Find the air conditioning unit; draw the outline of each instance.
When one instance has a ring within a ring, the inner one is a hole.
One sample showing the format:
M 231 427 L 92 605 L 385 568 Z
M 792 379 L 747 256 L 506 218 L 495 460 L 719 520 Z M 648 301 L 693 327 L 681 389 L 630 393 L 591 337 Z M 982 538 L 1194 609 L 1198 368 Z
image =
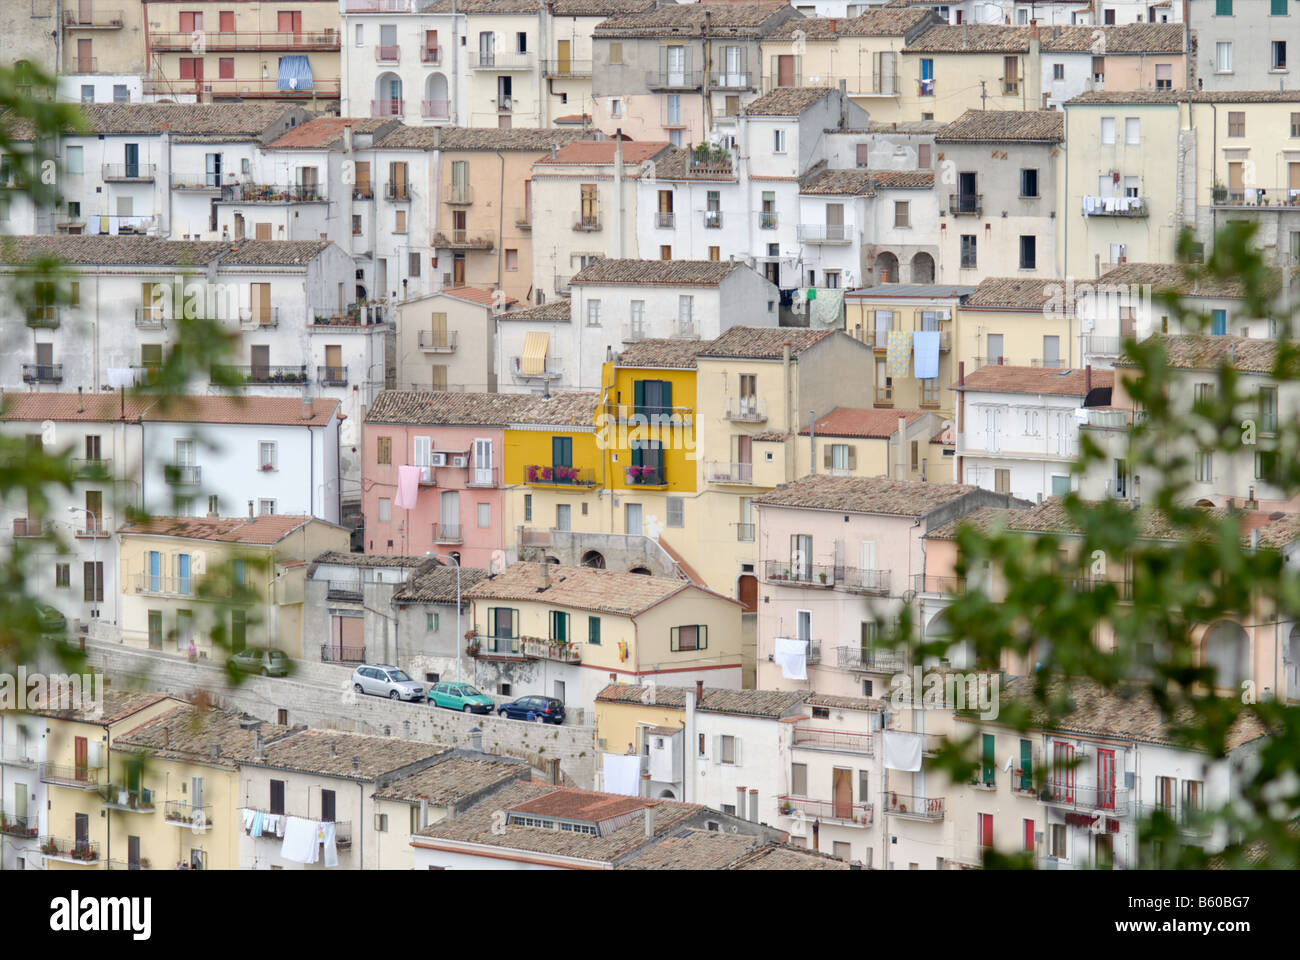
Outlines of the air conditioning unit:
M 430 459 L 430 466 L 442 467 L 446 466 L 446 453 L 432 453 Z
M 464 455 L 453 456 L 452 466 L 457 467 L 463 468 L 468 466 L 468 457 Z

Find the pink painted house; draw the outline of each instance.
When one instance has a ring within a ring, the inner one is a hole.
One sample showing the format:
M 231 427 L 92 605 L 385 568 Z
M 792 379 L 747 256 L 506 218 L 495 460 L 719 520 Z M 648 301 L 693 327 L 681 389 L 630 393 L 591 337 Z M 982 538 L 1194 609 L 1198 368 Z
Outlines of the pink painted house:
M 363 424 L 362 501 L 365 553 L 401 555 L 455 555 L 467 567 L 489 568 L 495 552 L 504 549 L 506 534 L 503 476 L 504 430 L 535 398 L 524 394 L 452 393 L 413 391 L 385 391 L 377 397 Z M 414 465 L 422 470 L 414 509 L 397 506 L 399 466 Z

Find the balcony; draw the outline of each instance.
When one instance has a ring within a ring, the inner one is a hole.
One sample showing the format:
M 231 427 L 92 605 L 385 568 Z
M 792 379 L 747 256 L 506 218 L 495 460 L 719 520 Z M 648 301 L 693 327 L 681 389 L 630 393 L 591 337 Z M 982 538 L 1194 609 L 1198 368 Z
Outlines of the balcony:
M 918 81 L 918 97 L 931 97 L 935 96 L 936 82 L 934 78 L 923 78 Z
M 24 739 L 12 745 L 0 744 L 0 765 L 26 767 L 33 767 L 37 765 L 37 754 L 31 741 Z
M 658 228 L 671 229 L 675 226 L 675 213 L 672 211 L 658 211 L 656 214 L 656 225 Z
M 346 645 L 334 643 L 322 643 L 321 648 L 321 662 L 346 664 L 351 663 L 364 663 L 366 659 L 366 649 L 364 645 Z
M 705 229 L 722 229 L 723 219 L 722 211 L 707 209 L 703 211 L 703 224 Z
M 703 84 L 703 72 L 667 69 L 647 71 L 645 79 L 646 87 L 652 91 L 686 91 L 699 89 Z
M 136 329 L 149 330 L 161 330 L 165 328 L 164 315 L 162 308 L 157 309 L 150 307 L 135 307 L 134 312 L 134 321 Z
M 633 465 L 625 468 L 625 483 L 630 486 L 653 487 L 667 487 L 667 480 L 662 466 L 644 465 Z
M 471 488 L 495 488 L 501 486 L 500 469 L 496 467 L 467 466 L 468 474 L 464 486 Z
M 1040 801 L 1046 805 L 1068 809 L 1095 812 L 1116 818 L 1129 816 L 1130 811 L 1130 791 L 1124 788 L 1114 787 L 1107 788 L 1083 787 L 1058 783 L 1049 783 L 1042 788 L 1039 794 Z
M 1085 343 L 1085 353 L 1096 356 L 1117 357 L 1122 354 L 1125 337 L 1090 334 L 1086 334 Z
M 793 564 L 787 561 L 775 560 L 767 560 L 764 566 L 764 582 L 800 587 L 814 586 L 831 588 L 835 583 L 835 567 L 830 564 Z
M 100 524 L 91 524 L 83 521 L 75 530 L 75 537 L 79 539 L 109 539 L 112 535 L 112 530 Z
M 32 329 L 57 329 L 61 326 L 62 308 L 52 304 L 46 304 L 28 310 L 26 316 L 26 326 Z
M 524 469 L 525 483 L 536 486 L 593 487 L 598 483 L 594 468 L 576 467 L 565 465 L 526 465 Z
M 1007 96 L 1019 96 L 1021 91 L 1021 82 L 1020 78 L 1004 78 L 1000 79 L 1000 87 L 1002 95 Z
M 153 869 L 151 861 L 147 858 L 142 858 L 136 861 L 125 861 L 114 859 L 110 859 L 103 861 L 105 869 L 112 871 L 148 870 Z
M 162 597 L 194 598 L 198 595 L 201 583 L 207 582 L 202 578 L 195 575 L 179 577 L 156 575 L 145 572 L 134 574 L 134 593 Z M 208 592 L 228 593 L 228 590 L 217 589 Z M 211 585 L 216 588 L 220 585 L 214 581 Z
M 193 95 L 204 100 L 297 99 L 338 99 L 340 86 L 339 78 L 314 77 L 310 86 L 304 85 L 294 89 L 283 89 L 275 76 L 261 77 L 218 78 L 210 77 L 199 80 L 160 76 L 147 76 L 142 79 L 142 92 L 147 95 L 166 96 Z
M 168 482 L 175 485 L 198 485 L 201 481 L 201 467 L 193 464 L 173 464 L 164 466 Z
M 688 153 L 688 161 L 685 173 L 689 177 L 712 178 L 730 178 L 734 176 L 734 161 L 731 152 L 725 148 L 717 147 L 706 151 L 702 145 Z M 681 126 L 681 123 L 669 123 L 665 121 L 664 126 Z
M 40 837 L 40 851 L 49 860 L 84 865 L 97 865 L 100 861 L 100 846 L 99 842 L 83 841 L 71 841 L 50 836 Z
M 439 231 L 434 235 L 433 246 L 437 248 L 475 250 L 491 250 L 495 248 L 495 230 L 479 228 L 474 230 L 460 229 L 454 229 L 447 233 Z
M 755 396 L 740 397 L 728 402 L 727 408 L 724 412 L 724 419 L 735 422 L 754 423 L 761 423 L 766 422 L 767 416 L 763 406 Z
M 342 387 L 348 386 L 348 368 L 344 366 L 325 366 L 317 366 L 317 383 L 323 386 Z
M 759 228 L 762 230 L 775 230 L 778 226 L 778 214 L 774 211 L 763 211 L 759 213 Z
M 792 796 L 779 796 L 778 800 L 779 810 L 783 816 L 795 816 L 802 815 L 803 819 L 841 823 L 846 825 L 867 826 L 873 822 L 873 806 L 869 804 L 835 801 L 824 801 Z
M 471 655 L 484 659 L 520 659 L 543 660 L 562 663 L 581 664 L 581 645 L 542 637 L 515 637 L 479 636 L 475 630 L 470 639 L 470 645 L 479 648 Z
M 710 72 L 708 81 L 711 88 L 723 90 L 744 90 L 755 89 L 755 76 L 749 72 L 723 70 Z
M 443 49 L 438 45 L 433 47 L 422 47 L 420 50 L 420 59 L 423 64 L 434 66 L 441 66 L 443 59 Z
M 554 60 L 548 59 L 543 61 L 543 75 L 552 78 L 584 78 L 591 77 L 593 73 L 593 60 Z
M 32 538 L 44 536 L 43 523 L 40 518 L 15 518 L 13 522 L 13 537 L 18 538 L 28 537 Z
M 289 51 L 339 52 L 340 48 L 340 35 L 334 28 L 321 31 L 274 31 L 270 32 L 248 31 L 204 31 L 204 53 L 230 52 Z M 192 53 L 195 42 L 195 34 L 184 32 L 149 32 L 150 45 L 155 52 Z
M 219 372 L 227 379 L 234 378 L 248 384 L 274 385 L 305 384 L 309 382 L 309 375 L 306 365 L 252 365 L 248 366 L 219 366 L 213 368 L 213 377 L 217 376 Z
M 912 580 L 912 588 L 916 593 L 931 596 L 951 596 L 965 592 L 966 582 L 964 578 L 923 574 L 914 574 Z
M 897 652 L 890 650 L 877 650 L 857 644 L 837 646 L 837 666 L 842 669 L 859 672 L 876 673 L 897 673 L 907 669 L 906 658 Z
M 981 216 L 983 212 L 981 194 L 966 194 L 958 193 L 949 195 L 948 212 L 954 216 Z
M 857 84 L 858 90 L 853 90 L 853 81 L 849 82 L 850 94 L 857 96 L 875 96 L 896 97 L 900 95 L 900 90 L 897 74 L 893 72 L 873 72 L 869 80 L 864 74 Z
M 264 308 L 259 307 L 255 310 L 251 308 L 239 308 L 241 328 L 245 330 L 252 330 L 278 327 L 280 318 L 280 308 L 276 307 Z
M 599 217 L 595 215 L 580 216 L 575 221 L 572 229 L 577 232 L 597 232 L 601 231 L 602 227 Z
M 820 640 L 806 639 L 807 648 L 805 652 L 805 659 L 808 664 L 820 664 L 822 657 L 822 643 Z
M 37 816 L 16 817 L 7 815 L 4 811 L 0 811 L 0 834 L 4 834 L 25 839 L 37 837 L 39 828 Z
M 433 523 L 432 528 L 432 542 L 436 544 L 458 544 L 462 542 L 461 526 L 457 523 Z
M 923 797 L 889 792 L 885 798 L 885 809 L 888 814 L 907 819 L 935 822 L 944 820 L 945 800 L 941 797 Z
M 402 13 L 415 12 L 415 0 L 346 0 L 346 13 Z
M 458 347 L 458 331 L 442 331 L 420 330 L 418 336 L 419 349 L 429 352 L 438 353 L 453 353 Z
M 807 244 L 828 245 L 844 245 L 851 244 L 855 238 L 852 225 L 838 224 L 800 224 L 797 229 L 799 242 Z
M 479 52 L 470 52 L 469 65 L 470 70 L 528 71 L 533 69 L 535 62 L 535 54 L 528 52 L 517 53 L 494 52 Z
M 326 202 L 324 188 L 317 184 L 300 184 L 278 185 L 250 183 L 225 184 L 221 189 L 221 203 L 281 203 L 304 202 Z
M 100 787 L 100 795 L 103 807 L 122 812 L 152 814 L 156 808 L 150 789 L 133 790 L 121 785 L 109 783 Z
M 383 45 L 381 44 L 374 47 L 375 58 L 376 62 L 391 64 L 399 63 L 401 50 L 399 45 Z
M 1300 189 L 1286 187 L 1268 188 L 1214 187 L 1212 194 L 1212 204 L 1216 207 L 1277 209 L 1285 207 L 1300 208 Z
M 75 9 L 65 9 L 63 19 L 64 27 L 71 30 L 80 30 L 119 29 L 123 27 L 123 15 L 121 9 L 104 10 L 85 2 L 78 2 Z
M 741 522 L 735 524 L 737 531 L 737 542 L 754 542 L 755 538 L 756 526 L 754 523 L 745 523 Z
M 622 334 L 622 342 L 627 343 L 633 343 L 645 339 L 647 334 L 644 322 L 639 323 L 628 323 L 623 325 Z
M 372 100 L 370 114 L 372 118 L 395 117 L 404 117 L 405 108 L 403 99 L 384 99 L 382 100 Z
M 421 100 L 421 116 L 425 118 L 442 119 L 449 119 L 450 115 L 450 100 Z
M 705 482 L 721 484 L 742 485 L 753 485 L 753 462 L 734 462 L 710 461 L 705 463 Z
M 22 379 L 24 383 L 61 383 L 63 379 L 63 364 L 24 363 L 22 367 Z
M 155 178 L 157 165 L 149 163 L 109 163 L 102 166 L 102 179 L 107 182 L 152 182 Z
M 412 186 L 408 183 L 402 183 L 388 182 L 385 187 L 385 199 L 392 201 L 410 201 L 412 198 Z
M 164 822 L 170 825 L 193 830 L 202 830 L 204 825 L 211 823 L 212 811 L 212 805 L 191 806 L 184 802 L 168 801 L 164 805 Z
M 1147 218 L 1150 214 L 1147 205 L 1141 197 L 1114 197 L 1084 196 L 1082 200 L 1084 217 L 1093 217 Z
M 836 589 L 872 595 L 889 596 L 891 591 L 891 570 L 865 569 L 846 567 L 841 569 L 835 585 Z
M 50 763 L 41 763 L 39 772 L 40 782 L 48 784 L 86 790 L 98 790 L 103 776 L 103 768 L 76 765 L 68 766 Z
M 515 355 L 511 360 L 511 373 L 517 380 L 557 380 L 561 378 L 563 373 L 563 362 L 561 358 L 550 356 L 543 357 L 542 371 L 538 372 L 525 372 L 522 365 L 523 358 Z
M 871 734 L 820 729 L 816 728 L 795 726 L 792 743 L 795 747 L 853 753 L 865 755 L 873 755 L 873 739 Z
M 453 183 L 444 187 L 443 198 L 445 203 L 456 206 L 466 206 L 473 204 L 473 197 L 472 190 L 469 184 L 457 184 Z
M 363 601 L 363 583 L 359 580 L 328 580 L 326 588 L 326 600 L 359 603 Z

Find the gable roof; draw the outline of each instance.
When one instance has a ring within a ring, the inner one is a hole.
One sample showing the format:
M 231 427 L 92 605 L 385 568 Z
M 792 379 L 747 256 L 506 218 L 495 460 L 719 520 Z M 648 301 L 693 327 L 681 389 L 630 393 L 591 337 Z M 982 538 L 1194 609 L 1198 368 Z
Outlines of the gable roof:
M 934 183 L 933 171 L 887 170 L 836 170 L 820 170 L 801 185 L 800 193 L 806 195 L 860 195 L 873 196 L 880 191 L 894 189 L 930 189 Z
M 634 617 L 686 590 L 696 590 L 713 597 L 733 602 L 686 580 L 585 567 L 570 567 L 555 565 L 520 562 L 509 565 L 503 572 L 487 577 L 461 595 L 468 598 L 501 599 L 521 601 L 540 601 L 553 605 Z
M 541 158 L 534 165 L 614 165 L 619 140 L 584 140 L 567 144 L 551 156 Z M 624 164 L 636 165 L 650 159 L 657 159 L 673 146 L 665 141 L 621 141 Z
M 454 806 L 473 800 L 480 794 L 524 776 L 531 776 L 531 770 L 525 761 L 512 757 L 504 757 L 448 751 L 444 757 L 425 769 L 395 780 L 374 793 L 374 798 L 416 804 L 425 799 L 431 806 L 444 807 Z
M 1057 110 L 1008 111 L 1004 110 L 975 110 L 971 109 L 947 125 L 936 136 L 936 142 L 953 141 L 1007 141 L 1030 142 L 1060 142 L 1064 136 L 1064 113 Z
M 112 265 L 205 266 L 209 264 L 234 265 L 299 266 L 312 262 L 329 245 L 330 241 L 181 241 L 139 236 L 75 235 L 45 235 L 41 236 L 11 236 L 0 238 L 0 263 L 19 264 L 42 258 L 55 258 L 68 265 Z
M 455 603 L 457 599 L 459 573 L 459 589 L 461 594 L 488 576 L 488 570 L 470 567 L 457 568 L 456 564 L 430 563 L 411 576 L 406 584 L 392 596 L 392 602 L 401 605 L 415 603 Z
M 71 708 L 43 707 L 26 710 L 32 715 L 64 720 L 89 723 L 105 726 L 121 721 L 154 705 L 169 699 L 168 695 L 109 689 L 104 689 L 101 711 L 79 707 Z
M 1170 335 L 1155 334 L 1143 342 L 1158 341 L 1165 353 L 1166 366 L 1170 368 L 1193 370 L 1215 370 L 1225 363 L 1241 373 L 1273 374 L 1277 361 L 1277 343 L 1271 340 L 1213 335 L 1188 334 Z M 1134 366 L 1133 362 L 1125 356 L 1114 361 L 1117 368 Z
M 592 262 L 571 278 L 571 284 L 645 284 L 691 286 L 717 286 L 734 270 L 743 266 L 729 261 L 689 260 L 655 260 L 600 258 Z
M 373 147 L 380 149 L 403 149 L 461 151 L 503 151 L 546 152 L 588 136 L 580 129 L 540 128 L 498 128 L 451 126 L 415 126 L 399 125 L 375 140 Z M 530 12 L 536 17 L 536 6 Z
M 119 534 L 126 535 L 173 537 L 250 545 L 270 545 L 280 541 L 304 525 L 313 522 L 336 526 L 325 521 L 306 516 L 264 514 L 253 518 L 163 517 L 155 517 L 127 523 L 119 529 Z
M 175 137 L 220 135 L 232 139 L 256 138 L 280 120 L 287 122 L 288 115 L 304 113 L 301 107 L 272 102 L 240 102 L 216 104 L 120 103 L 79 104 L 89 134 L 94 135 L 158 135 L 165 130 Z
M 795 31 L 801 31 L 806 40 L 832 39 L 843 36 L 902 36 L 928 18 L 930 12 L 920 7 L 890 9 L 874 8 L 852 18 L 808 17 L 786 21 L 769 34 L 768 38 L 793 38 Z
M 261 733 L 265 744 L 293 733 L 291 727 L 266 723 L 244 714 L 222 709 L 201 707 L 187 703 L 178 703 L 175 708 L 114 738 L 113 748 L 117 750 L 130 748 L 158 759 L 229 765 L 254 755 L 257 733 Z
M 345 144 L 345 130 L 350 127 L 354 134 L 367 134 L 380 136 L 401 123 L 398 118 L 338 117 L 320 117 L 300 124 L 286 132 L 267 145 L 267 149 L 342 149 Z
M 252 756 L 240 760 L 244 765 L 312 774 L 366 782 L 373 781 L 380 777 L 432 759 L 447 752 L 449 748 L 439 744 L 396 737 L 366 735 L 323 729 L 303 729 L 272 743 L 264 743 L 263 757 Z
M 697 353 L 699 358 L 726 358 L 772 360 L 782 360 L 785 345 L 790 345 L 792 358 L 797 357 L 836 331 L 826 329 L 792 328 L 758 328 L 733 326 Z
M 725 3 L 665 3 L 640 13 L 613 16 L 594 27 L 593 37 L 697 37 L 707 35 L 712 37 L 759 36 L 764 26 L 780 14 L 779 23 L 787 18 L 786 11 L 795 12 L 787 6 L 779 4 Z
M 745 108 L 746 115 L 754 117 L 798 116 L 818 102 L 836 92 L 834 87 L 779 87 L 750 102 Z
M 721 713 L 772 719 L 779 719 L 789 715 L 792 708 L 804 702 L 812 693 L 806 690 L 786 690 L 726 689 L 705 687 L 702 695 L 697 700 L 697 709 L 706 712 Z M 687 693 L 696 692 L 694 687 L 611 683 L 602 689 L 594 698 L 599 702 L 659 706 L 675 709 L 685 709 Z
M 1093 369 L 1090 374 L 1086 370 L 988 364 L 966 375 L 963 381 L 950 389 L 957 390 L 1071 396 L 1085 399 L 1090 389 L 1113 388 L 1114 374 L 1112 370 Z M 1089 376 L 1092 382 L 1088 387 Z
M 881 514 L 912 517 L 922 516 L 979 489 L 973 485 L 935 483 L 881 478 L 831 476 L 826 474 L 815 474 L 779 486 L 774 490 L 755 498 L 754 502 L 765 506 L 807 508 L 853 513 Z
M 415 425 L 477 425 L 504 426 L 515 423 L 567 424 L 589 426 L 594 422 L 598 398 L 596 391 L 576 391 L 556 393 L 549 397 L 521 394 L 385 390 L 378 395 L 364 422 Z
M 316 397 L 306 408 L 300 399 L 282 397 L 193 395 L 176 396 L 130 395 L 124 398 L 114 392 L 97 394 L 50 393 L 5 393 L 0 408 L 0 421 L 131 422 L 143 421 L 224 424 L 251 424 L 318 427 L 329 424 L 338 412 L 339 400 Z
M 1062 295 L 1062 284 L 1041 278 L 989 277 L 981 281 L 963 304 L 963 310 L 989 310 L 1008 309 L 1039 310 L 1046 304 Z
M 1237 280 L 1195 276 L 1187 266 L 1179 264 L 1131 262 L 1116 267 L 1101 276 L 1097 284 L 1130 285 L 1150 285 L 1154 291 L 1172 290 L 1184 296 L 1215 298 L 1239 298 L 1245 295 L 1244 286 Z M 1267 277 L 1268 289 L 1280 292 L 1282 281 L 1281 272 L 1274 268 L 1268 270 Z
M 909 424 L 926 415 L 925 411 L 913 410 L 836 407 L 814 423 L 814 435 L 820 437 L 836 437 L 888 439 L 898 431 L 898 422 L 901 418 Z M 800 435 L 809 436 L 809 427 L 800 429 Z
M 647 338 L 627 344 L 617 355 L 616 365 L 620 367 L 673 368 L 696 369 L 696 355 L 710 345 L 711 341 L 694 340 L 674 338 Z
M 497 321 L 535 320 L 553 322 L 571 322 L 571 302 L 566 298 L 557 298 L 542 304 L 523 307 L 505 312 L 497 315 Z

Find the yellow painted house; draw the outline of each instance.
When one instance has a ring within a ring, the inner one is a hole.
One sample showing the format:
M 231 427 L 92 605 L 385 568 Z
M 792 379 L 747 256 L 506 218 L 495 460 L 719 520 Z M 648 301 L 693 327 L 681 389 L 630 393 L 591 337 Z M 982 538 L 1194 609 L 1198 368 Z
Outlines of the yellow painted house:
M 46 791 L 45 833 L 40 838 L 40 852 L 46 869 L 73 870 L 124 868 L 132 851 L 139 851 L 137 825 L 145 816 L 152 816 L 156 803 L 156 782 L 150 773 L 131 772 L 110 763 L 110 754 L 118 736 L 177 707 L 180 701 L 158 694 L 104 691 L 102 709 L 96 713 L 80 707 L 31 711 L 39 731 L 43 720 L 44 758 L 38 776 Z
M 129 645 L 186 654 L 192 641 L 199 657 L 219 656 L 213 637 L 224 638 L 227 647 L 266 646 L 277 648 L 294 658 L 302 656 L 302 607 L 307 563 L 325 551 L 348 551 L 351 536 L 345 527 L 304 516 L 264 515 L 247 519 L 161 517 L 128 524 L 119 530 L 122 595 L 122 639 Z
M 269 742 L 290 734 L 292 728 L 251 720 L 242 714 L 169 701 L 168 710 L 125 732 L 111 746 L 109 759 L 113 782 L 137 786 L 142 782 L 148 791 L 147 805 L 138 789 L 126 795 L 131 811 L 121 810 L 121 789 L 117 790 L 118 814 L 130 831 L 125 848 L 112 854 L 129 869 L 237 869 L 239 865 L 239 761 L 253 756 L 257 731 Z
M 597 429 L 599 393 L 584 390 L 542 398 L 525 408 L 523 418 L 505 424 L 503 481 L 507 492 L 505 509 L 507 538 L 521 526 L 581 531 L 602 531 L 599 509 L 600 493 L 608 482 L 598 442 Z
M 1073 304 L 1066 301 L 1064 284 L 1039 278 L 992 277 L 984 279 L 961 305 L 957 327 L 955 354 L 969 372 L 988 364 L 1067 368 L 1079 363 L 1079 343 L 1080 331 Z

